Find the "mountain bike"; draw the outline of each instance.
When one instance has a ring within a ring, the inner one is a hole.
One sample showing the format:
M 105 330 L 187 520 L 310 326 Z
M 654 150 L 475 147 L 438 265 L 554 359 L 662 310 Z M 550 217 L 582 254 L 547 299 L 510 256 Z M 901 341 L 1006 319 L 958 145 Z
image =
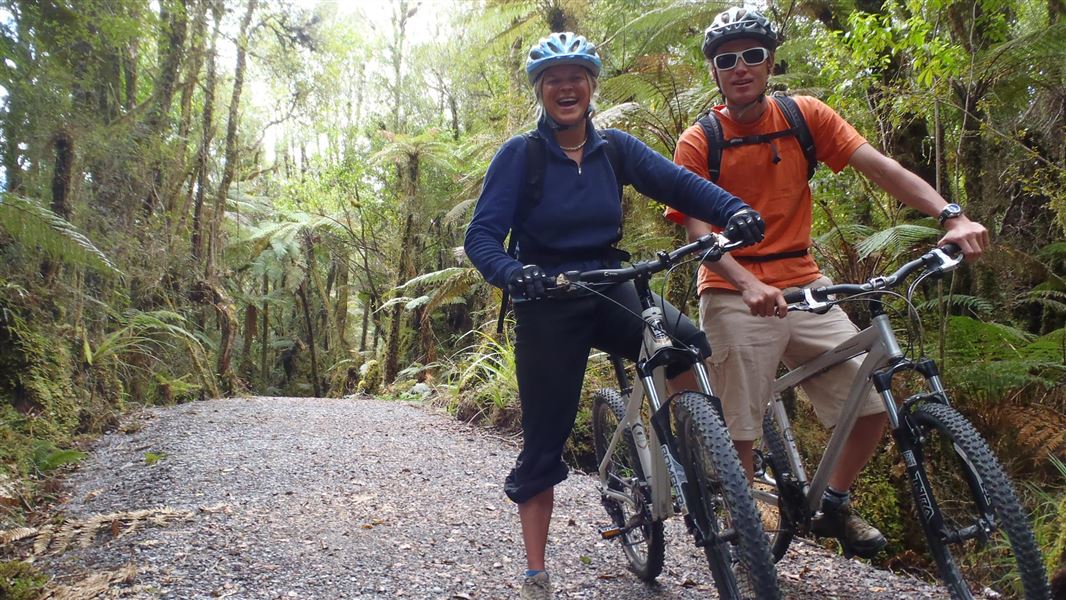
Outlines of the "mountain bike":
M 750 598 L 769 599 L 780 598 L 775 569 L 750 487 L 723 420 L 720 401 L 713 394 L 706 369 L 695 348 L 674 346 L 662 310 L 656 305 L 650 287 L 651 276 L 676 265 L 688 256 L 702 252 L 702 261 L 716 261 L 726 252 L 740 245 L 716 234 L 709 234 L 671 252 L 659 252 L 655 258 L 625 268 L 563 273 L 557 278 L 554 290 L 593 289 L 591 284 L 633 281 L 641 302 L 644 336 L 632 384 L 620 357 L 611 357 L 619 389 L 604 389 L 594 393 L 592 424 L 601 498 L 612 525 L 601 530 L 601 537 L 620 541 L 630 569 L 643 581 L 652 581 L 662 572 L 665 551 L 664 520 L 681 514 L 696 545 L 704 550 L 720 597 L 729 599 Z M 667 395 L 664 370 L 670 364 L 687 365 L 694 371 L 700 390 Z
M 933 249 L 888 275 L 874 277 L 861 284 L 840 284 L 785 293 L 790 310 L 824 312 L 844 301 L 867 301 L 872 318 L 870 326 L 825 353 L 777 377 L 763 422 L 763 437 L 756 455 L 755 497 L 761 508 L 774 559 L 780 561 L 795 536 L 807 536 L 831 474 L 871 387 L 880 395 L 886 410 L 893 440 L 903 459 L 918 518 L 941 579 L 953 599 L 1020 597 L 1046 600 L 1050 595 L 1040 551 L 1009 479 L 984 440 L 966 418 L 952 407 L 935 363 L 927 357 L 908 358 L 899 343 L 886 310 L 886 298 L 902 300 L 912 324 L 920 325 L 911 299 L 920 282 L 953 271 L 962 261 L 958 248 L 951 244 Z M 781 394 L 851 358 L 864 355 L 861 366 L 812 479 L 807 476 Z M 892 387 L 893 379 L 909 371 L 924 378 L 923 390 L 897 403 Z M 892 290 L 917 273 L 904 295 Z

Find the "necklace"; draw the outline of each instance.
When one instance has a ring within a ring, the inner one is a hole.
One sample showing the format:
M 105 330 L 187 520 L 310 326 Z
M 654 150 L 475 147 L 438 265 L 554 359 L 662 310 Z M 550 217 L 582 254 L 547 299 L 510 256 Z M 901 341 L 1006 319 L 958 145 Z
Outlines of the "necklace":
M 576 151 L 580 149 L 585 145 L 587 141 L 587 136 L 581 143 L 575 146 L 571 147 L 564 146 L 560 144 L 560 148 L 567 152 L 571 152 Z

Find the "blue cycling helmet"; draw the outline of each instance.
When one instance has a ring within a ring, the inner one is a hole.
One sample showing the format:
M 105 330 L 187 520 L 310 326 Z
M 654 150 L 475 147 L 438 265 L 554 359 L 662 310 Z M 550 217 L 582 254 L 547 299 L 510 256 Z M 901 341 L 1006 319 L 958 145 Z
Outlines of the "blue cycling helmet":
M 747 38 L 762 41 L 771 52 L 781 44 L 781 37 L 773 23 L 758 11 L 741 7 L 733 7 L 716 16 L 714 22 L 706 29 L 702 49 L 705 56 L 708 60 L 713 59 L 715 52 L 719 46 L 731 40 Z
M 582 66 L 589 70 L 594 77 L 598 77 L 602 68 L 602 64 L 595 47 L 582 36 L 570 32 L 552 33 L 552 34 L 542 39 L 530 50 L 526 64 L 526 70 L 531 84 L 535 83 L 545 69 L 558 65 L 573 64 Z

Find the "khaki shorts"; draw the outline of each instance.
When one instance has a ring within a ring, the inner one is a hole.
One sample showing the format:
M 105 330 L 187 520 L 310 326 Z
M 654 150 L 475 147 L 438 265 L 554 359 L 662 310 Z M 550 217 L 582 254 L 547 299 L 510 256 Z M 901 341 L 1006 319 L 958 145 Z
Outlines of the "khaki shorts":
M 825 315 L 794 311 L 785 318 L 753 316 L 739 293 L 722 290 L 709 290 L 700 296 L 701 326 L 710 341 L 713 353 L 710 359 L 713 390 L 723 403 L 726 423 L 734 440 L 751 441 L 760 437 L 763 413 L 770 398 L 779 363 L 793 368 L 834 347 L 859 331 L 842 310 L 835 306 Z M 809 398 L 820 421 L 829 428 L 835 425 L 863 358 L 859 356 L 806 381 L 801 386 Z M 884 412 L 883 402 L 872 390 L 859 412 L 860 417 Z M 831 280 L 823 277 L 803 287 L 831 286 Z

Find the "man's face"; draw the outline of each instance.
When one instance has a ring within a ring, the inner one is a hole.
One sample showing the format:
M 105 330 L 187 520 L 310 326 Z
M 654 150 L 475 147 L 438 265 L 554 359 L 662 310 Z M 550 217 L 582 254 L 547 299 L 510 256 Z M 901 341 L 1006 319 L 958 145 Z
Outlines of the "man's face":
M 713 60 L 711 66 L 712 74 L 716 76 L 719 87 L 728 102 L 735 104 L 742 105 L 753 102 L 761 96 L 765 91 L 772 68 L 774 57 L 772 51 L 766 60 L 760 64 L 752 66 L 747 64 L 742 58 L 736 56 L 735 65 L 732 69 L 719 69 Z M 765 47 L 765 43 L 754 39 L 741 39 L 730 41 L 719 46 L 715 51 L 716 56 L 725 53 L 742 52 L 749 49 Z

